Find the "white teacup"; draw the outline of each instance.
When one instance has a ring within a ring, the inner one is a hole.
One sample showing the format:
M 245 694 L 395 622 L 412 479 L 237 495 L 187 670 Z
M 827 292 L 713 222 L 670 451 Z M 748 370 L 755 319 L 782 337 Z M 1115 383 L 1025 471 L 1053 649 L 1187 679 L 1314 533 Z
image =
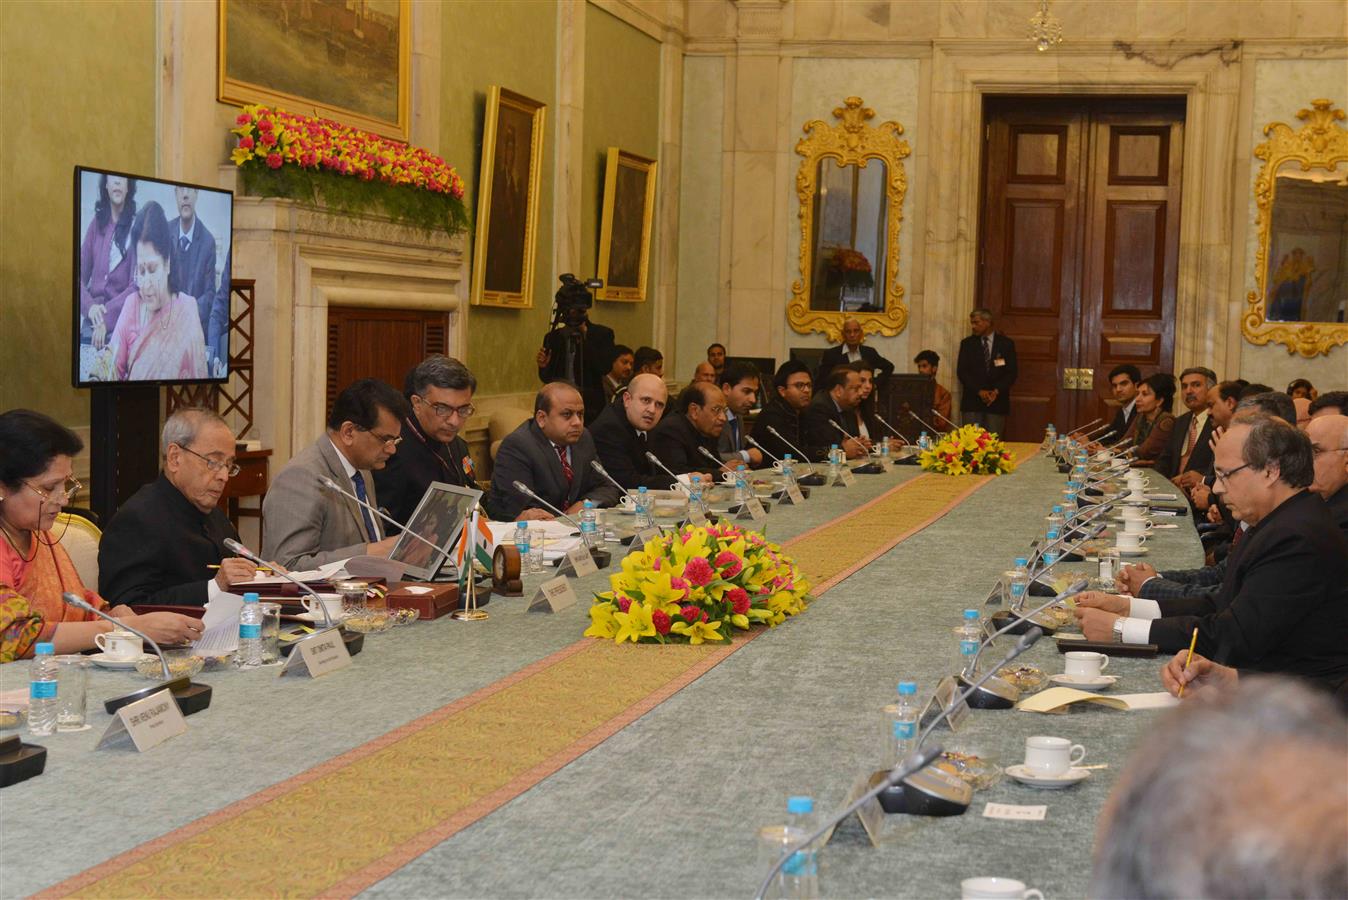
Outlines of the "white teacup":
M 1100 653 L 1087 651 L 1072 651 L 1065 654 L 1065 673 L 1078 679 L 1094 679 L 1099 677 L 1109 664 L 1109 656 Z
M 1025 767 L 1040 775 L 1055 776 L 1064 774 L 1073 766 L 1081 762 L 1087 756 L 1084 746 L 1072 743 L 1064 738 L 1049 736 L 1031 736 L 1026 739 Z
M 1043 900 L 1044 896 L 1040 890 L 1029 888 L 1022 882 L 1014 879 L 1000 877 L 976 877 L 962 880 L 961 885 L 961 900 Z
M 1123 522 L 1125 534 L 1144 535 L 1154 527 L 1154 523 L 1148 519 L 1142 518 L 1125 518 Z
M 1146 540 L 1147 535 L 1123 531 L 1116 533 L 1116 545 L 1119 550 L 1134 551 L 1140 549 Z
M 98 634 L 94 638 L 96 646 L 108 657 L 117 660 L 138 659 L 143 653 L 143 643 L 140 637 L 125 631 L 115 630 Z
M 340 621 L 342 617 L 342 597 L 337 594 L 320 594 L 318 595 L 334 623 Z M 325 620 L 319 605 L 312 596 L 305 596 L 302 602 L 305 610 L 311 614 L 318 623 L 322 624 Z
M 630 494 L 624 494 L 619 500 L 619 504 L 625 511 L 632 512 L 635 508 L 635 498 Z
M 1124 520 L 1138 520 L 1143 521 L 1149 519 L 1149 513 L 1147 509 L 1141 507 L 1127 506 L 1122 509 L 1121 515 Z

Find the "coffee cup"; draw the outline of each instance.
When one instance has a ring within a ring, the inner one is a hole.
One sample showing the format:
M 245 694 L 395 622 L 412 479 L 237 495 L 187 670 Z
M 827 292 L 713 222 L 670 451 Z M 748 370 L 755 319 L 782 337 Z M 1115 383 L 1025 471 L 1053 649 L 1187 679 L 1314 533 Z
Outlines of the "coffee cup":
M 129 632 L 115 630 L 98 634 L 94 638 L 96 646 L 109 658 L 116 660 L 127 660 L 139 658 L 143 652 L 143 643 L 141 638 Z
M 734 484 L 736 477 L 736 473 L 731 471 L 723 471 L 721 474 L 721 481 L 729 485 Z
M 1022 881 L 1001 877 L 978 877 L 965 879 L 961 883 L 961 900 L 1043 900 L 1044 896 L 1038 889 L 1028 888 Z
M 1145 508 L 1139 507 L 1128 506 L 1123 508 L 1121 515 L 1124 520 L 1146 520 L 1148 517 L 1148 512 Z
M 619 504 L 624 510 L 630 512 L 635 509 L 635 501 L 631 494 L 624 494 L 620 499 Z
M 1154 523 L 1147 519 L 1143 518 L 1125 518 L 1123 523 L 1125 533 L 1129 534 L 1144 535 L 1154 527 Z
M 1132 533 L 1127 531 L 1116 532 L 1116 545 L 1120 550 L 1133 551 L 1140 549 L 1145 542 L 1147 536 L 1143 534 Z
M 1072 743 L 1064 738 L 1049 736 L 1031 736 L 1026 739 L 1026 746 L 1024 767 L 1040 775 L 1051 776 L 1063 775 L 1073 766 L 1081 762 L 1087 756 L 1084 746 Z
M 317 595 L 334 623 L 342 621 L 342 597 L 338 594 L 321 594 Z M 326 621 L 318 603 L 313 596 L 305 596 L 302 602 L 305 609 L 313 617 L 315 621 L 321 624 Z
M 775 471 L 780 473 L 782 471 L 783 463 L 781 460 L 774 460 L 772 463 L 771 468 Z
M 1109 656 L 1100 653 L 1087 651 L 1072 651 L 1065 654 L 1065 674 L 1081 679 L 1094 679 L 1099 677 L 1109 664 Z

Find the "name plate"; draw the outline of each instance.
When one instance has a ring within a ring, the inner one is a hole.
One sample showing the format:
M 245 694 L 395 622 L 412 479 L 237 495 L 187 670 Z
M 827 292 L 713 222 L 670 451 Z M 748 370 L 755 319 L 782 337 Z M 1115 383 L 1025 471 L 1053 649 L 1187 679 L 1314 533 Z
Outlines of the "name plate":
M 528 605 L 527 612 L 540 611 L 556 613 L 577 603 L 578 599 L 568 578 L 562 574 L 542 583 Z
M 861 805 L 854 814 L 860 822 L 873 846 L 879 848 L 881 835 L 885 820 L 885 814 L 879 803 L 878 798 L 873 797 Z M 851 805 L 873 788 L 871 775 L 863 775 L 855 781 L 843 802 L 844 808 Z M 837 826 L 833 827 L 817 843 L 821 849 L 830 841 Z
M 119 708 L 95 749 L 103 749 L 123 742 L 129 737 L 138 752 L 144 752 L 176 736 L 187 732 L 187 723 L 171 692 L 166 688 L 148 697 Z
M 629 547 L 628 555 L 643 551 L 646 543 L 652 540 L 658 539 L 661 535 L 660 529 L 656 526 L 651 526 L 637 532 Z
M 849 487 L 855 483 L 855 477 L 850 467 L 844 465 L 840 472 L 842 484 Z
M 787 487 L 785 496 L 791 504 L 798 505 L 802 504 L 805 499 L 799 487 L 794 482 Z
M 755 497 L 741 504 L 738 512 L 735 516 L 736 520 L 751 520 L 756 526 L 766 519 L 767 513 L 759 499 Z
M 686 517 L 687 523 L 697 526 L 703 526 L 707 524 L 707 518 L 700 509 L 694 504 L 690 504 Z
M 573 575 L 577 577 L 583 577 L 594 574 L 599 571 L 588 547 L 581 545 L 567 552 L 562 568 L 566 575 Z
M 351 665 L 352 661 L 340 632 L 335 629 L 327 629 L 305 638 L 298 642 L 279 672 L 278 677 L 307 673 L 311 677 L 315 678 L 323 676 Z
M 1046 817 L 1047 805 L 1022 805 L 988 802 L 983 812 L 983 816 L 988 818 L 1021 821 L 1043 821 Z
M 930 716 L 934 715 L 938 718 L 944 718 L 951 731 L 957 731 L 970 712 L 966 699 L 951 707 L 959 693 L 958 683 L 953 676 L 947 676 L 939 682 L 933 695 L 924 709 L 920 719 L 924 726 L 931 721 Z

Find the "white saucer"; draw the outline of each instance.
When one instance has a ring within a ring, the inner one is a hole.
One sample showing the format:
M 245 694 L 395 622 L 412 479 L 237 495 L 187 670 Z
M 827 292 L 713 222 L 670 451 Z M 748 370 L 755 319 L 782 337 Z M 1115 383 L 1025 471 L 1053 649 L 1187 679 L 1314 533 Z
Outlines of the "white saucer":
M 1091 771 L 1087 769 L 1072 767 L 1064 774 L 1053 776 L 1045 775 L 1029 769 L 1022 764 L 1018 764 L 1005 767 L 1005 774 L 1024 784 L 1035 787 L 1049 789 L 1060 789 L 1072 786 L 1090 777 Z
M 105 653 L 98 653 L 88 657 L 94 664 L 104 668 L 115 669 L 132 669 L 140 659 L 155 658 L 149 654 L 143 654 L 139 657 L 119 658 L 110 657 Z
M 315 624 L 322 625 L 326 623 L 321 613 L 316 613 L 305 611 L 295 614 L 295 618 Z M 334 621 L 334 626 L 340 624 L 343 616 L 339 615 L 333 617 Z
M 1065 673 L 1057 673 L 1049 676 L 1050 680 L 1056 684 L 1064 686 L 1090 690 L 1096 690 L 1107 689 L 1117 682 L 1119 676 L 1109 675 L 1100 675 L 1095 678 L 1085 679 Z
M 1141 546 L 1131 549 L 1125 549 L 1116 545 L 1114 549 L 1117 549 L 1121 556 L 1130 557 L 1146 555 L 1149 551 L 1147 547 Z

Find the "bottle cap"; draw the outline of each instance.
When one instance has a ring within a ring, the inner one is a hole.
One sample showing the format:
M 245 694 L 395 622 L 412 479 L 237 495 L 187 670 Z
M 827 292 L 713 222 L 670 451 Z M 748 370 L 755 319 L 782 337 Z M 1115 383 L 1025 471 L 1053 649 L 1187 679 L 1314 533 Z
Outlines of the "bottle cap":
M 965 609 L 963 613 L 963 618 L 967 620 L 979 619 L 979 613 L 977 609 Z
M 641 485 L 638 489 L 638 493 L 643 494 L 647 493 L 648 489 L 646 485 Z
M 50 642 L 40 642 L 35 645 L 35 655 L 49 655 L 54 654 L 54 644 Z
M 783 455 L 783 460 L 792 460 L 793 456 L 792 454 L 788 452 Z
M 838 449 L 839 444 L 835 443 L 834 442 L 831 446 L 831 449 Z
M 1023 557 L 1019 557 L 1015 559 L 1015 565 L 1018 567 L 1026 567 L 1028 564 L 1028 559 Z
M 586 509 L 593 509 L 594 507 L 593 502 L 589 500 L 585 500 L 583 508 Z
M 788 798 L 787 811 L 791 814 L 808 814 L 813 812 L 813 801 L 811 797 L 805 796 L 793 796 Z
M 517 524 L 517 528 L 526 528 L 526 530 L 528 526 L 526 521 L 518 521 Z
M 917 688 L 916 683 L 911 681 L 904 681 L 899 683 L 898 688 L 898 693 L 902 695 L 915 695 Z
M 260 598 L 258 593 L 254 592 L 248 592 L 243 595 L 243 599 L 245 603 L 254 603 L 258 602 Z

